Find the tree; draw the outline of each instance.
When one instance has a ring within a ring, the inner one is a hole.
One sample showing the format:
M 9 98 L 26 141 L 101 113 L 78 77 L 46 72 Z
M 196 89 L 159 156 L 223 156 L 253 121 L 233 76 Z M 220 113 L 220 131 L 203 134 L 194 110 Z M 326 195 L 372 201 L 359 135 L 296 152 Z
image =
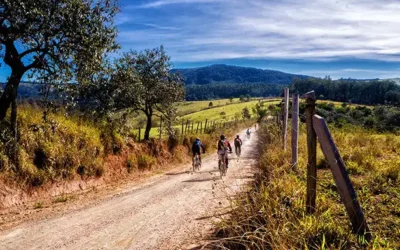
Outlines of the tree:
M 249 110 L 247 107 L 243 108 L 242 113 L 243 120 L 244 119 L 250 119 L 251 117 L 250 111 Z
M 122 112 L 126 114 L 132 110 L 132 103 L 140 103 L 139 94 L 142 90 L 142 87 L 136 71 L 132 70 L 131 65 L 126 63 L 125 59 L 121 58 L 115 60 L 113 63 L 105 62 L 102 69 L 94 75 L 83 85 L 77 88 L 78 103 L 81 110 L 94 118 L 105 118 L 109 119 L 114 116 L 115 113 Z M 74 84 L 70 87 L 76 87 Z
M 4 119 L 10 106 L 15 100 L 17 96 L 17 90 L 21 80 L 28 72 L 30 77 L 45 82 L 67 82 L 84 80 L 92 71 L 96 71 L 103 59 L 104 53 L 112 51 L 117 48 L 115 41 L 117 32 L 113 22 L 114 17 L 118 10 L 115 0 L 65 0 L 61 1 L 47 0 L 34 1 L 30 0 L 1 0 L 0 5 L 0 55 L 5 63 L 11 68 L 11 74 L 8 79 L 6 86 L 0 98 L 0 120 Z
M 213 107 L 213 102 L 209 102 L 209 106 L 208 104 L 209 107 Z
M 253 113 L 257 115 L 257 120 L 260 122 L 267 114 L 267 109 L 263 109 L 262 105 L 261 103 L 257 103 L 253 108 Z
M 240 95 L 239 98 L 239 99 L 242 103 L 245 99 L 243 95 Z
M 152 126 L 152 117 L 155 115 L 168 117 L 168 112 L 170 107 L 175 102 L 183 100 L 184 96 L 184 90 L 183 79 L 177 74 L 170 73 L 170 69 L 171 65 L 169 56 L 167 56 L 162 46 L 151 50 L 146 50 L 142 52 L 131 51 L 124 54 L 119 63 L 125 65 L 124 67 L 129 68 L 137 75 L 137 79 L 133 78 L 131 85 L 136 87 L 131 89 L 134 90 L 130 96 L 132 109 L 142 111 L 146 116 L 147 120 L 144 138 L 145 140 L 149 140 L 150 131 Z M 156 110 L 158 114 L 155 113 Z
M 249 94 L 247 94 L 246 97 L 246 101 L 250 101 L 251 98 Z

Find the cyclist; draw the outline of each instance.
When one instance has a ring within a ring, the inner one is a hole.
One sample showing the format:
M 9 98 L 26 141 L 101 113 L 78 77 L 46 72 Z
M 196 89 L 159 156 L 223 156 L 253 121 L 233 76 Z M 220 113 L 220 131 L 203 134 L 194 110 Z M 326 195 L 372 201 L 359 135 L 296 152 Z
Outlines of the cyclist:
M 241 153 L 241 149 L 242 141 L 239 136 L 240 135 L 237 135 L 234 141 L 235 148 L 235 152 L 237 156 L 240 156 Z
M 194 158 L 197 153 L 199 156 L 200 164 L 201 162 L 201 148 L 204 154 L 205 152 L 205 148 L 203 144 L 201 142 L 199 138 L 196 138 L 196 139 L 192 146 L 193 159 L 192 164 L 194 164 Z
M 250 138 L 250 132 L 251 134 L 250 129 L 251 128 L 248 128 L 246 132 L 248 138 Z
M 226 168 L 228 168 L 228 157 L 226 155 L 228 152 L 228 148 L 231 153 L 232 153 L 232 149 L 230 144 L 228 140 L 227 141 L 225 135 L 221 135 L 219 140 L 218 143 L 217 147 L 218 149 L 217 154 L 218 152 L 218 157 L 220 160 L 223 156 L 224 154 L 226 157 Z

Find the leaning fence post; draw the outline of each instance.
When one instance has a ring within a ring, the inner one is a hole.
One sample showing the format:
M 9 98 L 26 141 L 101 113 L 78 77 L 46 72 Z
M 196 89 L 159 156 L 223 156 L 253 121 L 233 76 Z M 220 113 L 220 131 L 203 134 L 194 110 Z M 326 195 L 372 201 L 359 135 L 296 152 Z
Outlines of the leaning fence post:
M 327 125 L 323 118 L 314 114 L 313 119 L 314 129 L 317 135 L 323 153 L 328 162 L 334 178 L 337 187 L 351 222 L 353 232 L 363 236 L 368 240 L 372 238 L 361 207 L 358 202 L 356 193 L 344 165 L 343 161 L 330 133 Z
M 283 148 L 285 152 L 287 148 L 287 135 L 288 121 L 288 117 L 289 99 L 289 88 L 285 88 L 284 91 L 284 102 L 283 119 Z
M 206 119 L 204 129 L 204 133 L 206 133 L 207 126 L 208 120 L 209 119 Z
M 307 188 L 306 209 L 307 213 L 311 214 L 315 212 L 316 198 L 317 169 L 316 168 L 316 135 L 313 126 L 313 117 L 315 114 L 315 105 L 316 99 L 314 90 L 305 94 L 306 101 L 307 105 L 306 112 L 307 137 L 308 164 L 307 165 Z
M 299 126 L 299 119 L 298 121 L 299 115 L 299 95 L 297 94 L 293 94 L 292 97 L 292 134 L 291 132 L 292 138 L 292 169 L 296 171 L 297 170 L 298 158 L 298 146 Z

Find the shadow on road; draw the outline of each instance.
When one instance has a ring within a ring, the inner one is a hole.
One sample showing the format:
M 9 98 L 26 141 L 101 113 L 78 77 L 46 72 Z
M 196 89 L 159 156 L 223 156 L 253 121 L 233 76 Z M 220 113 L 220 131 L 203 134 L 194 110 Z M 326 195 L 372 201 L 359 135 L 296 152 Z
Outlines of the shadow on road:
M 246 175 L 244 176 L 235 176 L 235 179 L 242 179 L 247 180 L 247 179 L 251 180 L 254 179 L 254 175 Z
M 228 211 L 228 212 L 217 214 L 216 214 L 209 216 L 205 216 L 196 218 L 195 220 L 203 220 L 207 219 L 216 218 L 221 216 L 226 215 L 231 213 L 231 211 Z
M 167 173 L 164 175 L 168 175 L 172 176 L 177 175 L 188 174 L 192 171 L 184 171 L 180 172 Z
M 213 181 L 218 179 L 220 178 L 214 177 L 210 178 L 200 179 L 195 179 L 183 181 L 184 182 L 190 182 L 188 183 L 195 182 L 202 182 Z

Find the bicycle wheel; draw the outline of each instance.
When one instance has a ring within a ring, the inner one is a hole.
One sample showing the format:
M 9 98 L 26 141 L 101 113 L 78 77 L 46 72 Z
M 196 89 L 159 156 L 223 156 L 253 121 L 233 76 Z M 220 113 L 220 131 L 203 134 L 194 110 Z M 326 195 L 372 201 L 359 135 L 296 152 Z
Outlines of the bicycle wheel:
M 226 162 L 224 162 L 223 167 L 223 176 L 226 176 L 227 169 Z
M 201 164 L 199 156 L 197 156 L 196 161 L 196 168 L 198 172 L 200 170 Z
M 218 166 L 220 174 L 221 179 L 223 176 L 223 165 L 224 165 L 220 159 L 218 162 Z

